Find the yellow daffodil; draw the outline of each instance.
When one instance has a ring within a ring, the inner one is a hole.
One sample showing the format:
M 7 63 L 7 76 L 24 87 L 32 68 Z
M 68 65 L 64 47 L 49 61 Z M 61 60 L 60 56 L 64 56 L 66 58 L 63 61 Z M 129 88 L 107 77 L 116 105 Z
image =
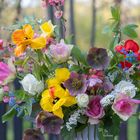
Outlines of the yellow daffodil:
M 56 26 L 54 26 L 50 20 L 47 22 L 43 23 L 40 27 L 42 32 L 43 32 L 42 36 L 46 38 L 48 38 L 52 36 L 53 36 L 54 30 Z
M 55 77 L 51 78 L 48 80 L 47 81 L 48 89 L 43 92 L 42 94 L 42 98 L 40 102 L 40 104 L 42 108 L 44 111 L 53 112 L 54 114 L 55 115 L 61 118 L 63 118 L 64 115 L 62 110 L 62 106 L 64 106 L 68 107 L 73 105 L 76 104 L 76 100 L 75 97 L 71 96 L 67 89 L 63 89 L 65 88 L 61 87 L 61 83 L 62 83 L 67 80 L 70 76 L 70 73 L 68 69 L 66 68 L 59 68 L 55 70 Z
M 27 24 L 23 26 L 23 29 L 19 29 L 13 32 L 12 37 L 12 41 L 18 46 L 15 49 L 15 54 L 16 56 L 20 56 L 26 49 L 28 46 L 34 49 L 41 49 L 45 47 L 46 45 L 46 39 L 44 37 L 40 37 L 34 38 L 34 32 L 31 26 L 32 25 Z
M 64 116 L 62 109 L 62 106 L 64 106 L 68 107 L 73 105 L 76 104 L 76 100 L 75 97 L 71 96 L 68 91 L 68 90 L 63 89 L 60 85 L 55 85 L 55 86 L 50 88 L 46 90 L 42 93 L 42 98 L 40 102 L 40 104 L 42 108 L 44 111 L 53 112 L 53 114 L 61 118 L 65 117 Z

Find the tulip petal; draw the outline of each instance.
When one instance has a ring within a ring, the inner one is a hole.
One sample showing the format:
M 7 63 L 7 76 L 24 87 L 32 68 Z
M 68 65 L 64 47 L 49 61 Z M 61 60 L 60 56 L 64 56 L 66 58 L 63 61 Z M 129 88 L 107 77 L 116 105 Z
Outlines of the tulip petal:
M 53 111 L 54 115 L 59 116 L 57 117 L 63 118 L 64 116 L 63 111 L 62 113 L 62 108 L 58 108 L 60 109 Z
M 23 29 L 25 33 L 28 37 L 28 39 L 32 39 L 34 35 L 34 32 L 31 25 L 27 24 L 23 26 Z

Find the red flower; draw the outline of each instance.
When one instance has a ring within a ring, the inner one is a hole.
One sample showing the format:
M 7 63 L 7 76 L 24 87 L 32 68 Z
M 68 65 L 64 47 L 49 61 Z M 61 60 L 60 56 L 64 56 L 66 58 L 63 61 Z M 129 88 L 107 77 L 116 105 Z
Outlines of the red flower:
M 119 45 L 115 47 L 115 50 L 121 54 L 124 54 L 125 55 L 131 51 L 135 53 L 138 53 L 139 49 L 139 45 L 133 40 L 128 40 L 126 41 L 125 41 L 124 45 Z
M 131 51 L 135 53 L 139 51 L 139 46 L 135 41 L 131 40 L 127 40 L 124 45 L 124 47 L 127 52 Z
M 125 50 L 124 46 L 120 45 L 119 45 L 115 47 L 115 50 L 121 54 L 124 54 L 123 49 L 125 52 Z
M 129 68 L 133 65 L 129 62 L 127 61 L 121 61 L 120 64 L 122 69 L 127 68 Z

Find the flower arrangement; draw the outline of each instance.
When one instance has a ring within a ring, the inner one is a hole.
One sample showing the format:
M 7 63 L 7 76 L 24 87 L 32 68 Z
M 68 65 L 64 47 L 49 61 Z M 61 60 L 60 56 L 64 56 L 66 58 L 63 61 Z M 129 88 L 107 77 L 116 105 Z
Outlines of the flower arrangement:
M 75 45 L 71 43 L 71 37 L 60 39 L 57 33 L 58 26 L 51 23 L 51 21 L 42 21 L 35 26 L 37 24 L 24 24 L 17 29 L 12 34 L 12 40 L 13 44 L 8 49 L 11 54 L 9 57 L 0 62 L 0 100 L 9 104 L 10 109 L 2 118 L 4 123 L 15 115 L 25 118 L 33 118 L 36 128 L 40 130 L 40 132 L 36 132 L 36 130 L 29 130 L 25 132 L 24 137 L 30 137 L 29 135 L 36 133 L 43 139 L 41 132 L 51 134 L 62 134 L 66 138 L 70 140 L 75 132 L 81 131 L 90 124 L 93 125 L 98 125 L 100 137 L 102 137 L 105 131 L 114 136 L 118 134 L 118 128 L 121 122 L 129 119 L 132 115 L 136 115 L 137 108 L 140 103 L 139 97 L 140 87 L 140 46 L 132 39 L 138 36 L 135 30 L 137 26 L 132 24 L 121 26 L 120 21 L 120 12 L 118 8 L 112 7 L 111 10 L 113 18 L 112 17 L 113 24 L 109 27 L 109 31 L 113 32 L 113 37 L 109 49 L 101 48 L 90 48 L 87 54 L 82 53 L 80 49 Z M 47 3 L 55 7 L 60 11 L 60 7 L 64 4 L 64 0 L 48 0 Z M 19 82 L 22 88 L 14 90 L 12 84 L 16 78 Z M 3 41 L 0 39 L 0 49 L 3 51 L 8 48 L 3 47 Z M 126 40 L 121 40 L 122 34 L 125 39 Z M 40 30 L 37 33 L 35 30 L 36 28 Z M 63 14 L 62 16 L 59 18 L 63 18 Z

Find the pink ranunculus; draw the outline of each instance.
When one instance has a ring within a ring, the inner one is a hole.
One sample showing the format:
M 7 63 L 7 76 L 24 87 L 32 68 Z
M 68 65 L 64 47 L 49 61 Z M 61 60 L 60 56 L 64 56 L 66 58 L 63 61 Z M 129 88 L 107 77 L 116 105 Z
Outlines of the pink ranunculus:
M 112 108 L 117 115 L 123 120 L 125 121 L 134 114 L 136 113 L 137 108 L 137 104 L 139 104 L 140 102 L 140 100 L 131 99 L 131 97 L 127 95 L 122 93 L 123 94 L 118 94 L 118 95 L 114 101 L 113 106 L 112 104 Z
M 11 81 L 15 76 L 15 71 L 14 67 L 10 64 L 12 66 L 10 66 L 7 64 L 3 62 L 0 62 L 0 84 L 3 85 L 4 85 Z
M 88 105 L 88 110 L 87 108 L 86 114 L 89 118 L 89 123 L 92 124 L 98 124 L 100 120 L 105 114 L 104 110 L 100 102 L 100 100 L 103 98 L 100 96 L 94 96 L 90 101 Z

